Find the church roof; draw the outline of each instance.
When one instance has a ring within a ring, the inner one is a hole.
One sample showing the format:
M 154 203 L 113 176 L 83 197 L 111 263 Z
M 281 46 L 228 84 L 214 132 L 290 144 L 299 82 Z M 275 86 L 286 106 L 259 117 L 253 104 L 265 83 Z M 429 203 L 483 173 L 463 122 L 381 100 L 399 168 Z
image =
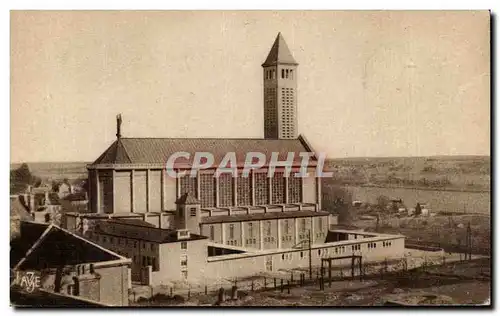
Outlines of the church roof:
M 266 59 L 262 66 L 270 66 L 280 64 L 289 64 L 298 65 L 290 51 L 281 33 L 278 33 L 274 43 Z
M 247 153 L 250 152 L 258 152 L 266 155 L 266 160 L 268 162 L 273 152 L 278 152 L 278 159 L 281 161 L 286 160 L 289 152 L 295 153 L 294 159 L 298 164 L 301 161 L 300 152 L 312 152 L 313 150 L 303 136 L 300 136 L 296 139 L 241 139 L 219 138 L 119 138 L 91 165 L 108 164 L 165 164 L 167 160 L 173 153 L 180 152 L 187 152 L 191 154 L 190 159 L 180 158 L 176 159 L 176 167 L 181 165 L 189 167 L 195 152 L 210 152 L 214 157 L 214 163 L 218 164 L 228 152 L 235 152 L 238 164 L 243 164 Z

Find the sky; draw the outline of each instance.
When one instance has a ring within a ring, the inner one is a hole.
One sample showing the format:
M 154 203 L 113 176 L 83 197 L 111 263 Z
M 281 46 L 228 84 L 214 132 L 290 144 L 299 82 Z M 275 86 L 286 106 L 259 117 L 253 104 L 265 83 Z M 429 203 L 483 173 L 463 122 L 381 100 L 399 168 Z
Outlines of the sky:
M 261 65 L 280 31 L 298 64 L 298 129 L 318 152 L 325 152 L 329 158 L 356 157 L 456 155 L 490 155 L 490 56 L 489 11 L 134 11 L 12 11 L 11 19 L 11 162 L 31 161 L 94 161 L 116 138 L 116 114 L 122 113 L 122 137 L 200 137 L 263 138 L 263 78 Z

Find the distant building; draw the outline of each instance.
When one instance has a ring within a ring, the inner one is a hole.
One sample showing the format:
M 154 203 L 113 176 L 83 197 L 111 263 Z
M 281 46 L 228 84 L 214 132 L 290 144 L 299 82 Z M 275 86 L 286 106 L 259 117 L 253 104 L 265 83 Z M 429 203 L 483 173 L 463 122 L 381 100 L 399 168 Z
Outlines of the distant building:
M 63 199 L 64 198 L 72 193 L 73 193 L 73 188 L 71 184 L 69 183 L 68 179 L 64 179 L 64 181 L 59 185 L 58 192 L 57 191 L 59 198 Z

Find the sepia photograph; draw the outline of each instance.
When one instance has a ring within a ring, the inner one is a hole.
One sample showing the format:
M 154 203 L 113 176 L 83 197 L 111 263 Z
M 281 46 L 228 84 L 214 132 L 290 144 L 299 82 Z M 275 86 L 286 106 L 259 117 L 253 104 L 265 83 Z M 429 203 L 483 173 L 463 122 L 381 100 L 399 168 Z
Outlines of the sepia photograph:
M 474 306 L 491 308 L 492 274 L 491 60 L 492 13 L 487 10 L 437 11 L 334 11 L 330 10 L 258 11 L 147 11 L 11 10 L 10 15 L 10 304 L 13 308 L 76 307 L 88 308 L 213 307 L 438 307 Z

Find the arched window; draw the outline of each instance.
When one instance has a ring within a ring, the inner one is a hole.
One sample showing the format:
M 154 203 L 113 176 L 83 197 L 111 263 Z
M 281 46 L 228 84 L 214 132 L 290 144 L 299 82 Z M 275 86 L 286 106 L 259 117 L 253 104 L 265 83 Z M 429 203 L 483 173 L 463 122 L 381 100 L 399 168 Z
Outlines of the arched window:
M 281 69 L 281 78 L 285 78 L 285 69 Z
M 286 69 L 286 77 L 288 80 L 289 76 L 289 69 Z
M 293 79 L 293 71 L 291 68 L 290 73 L 290 79 Z

